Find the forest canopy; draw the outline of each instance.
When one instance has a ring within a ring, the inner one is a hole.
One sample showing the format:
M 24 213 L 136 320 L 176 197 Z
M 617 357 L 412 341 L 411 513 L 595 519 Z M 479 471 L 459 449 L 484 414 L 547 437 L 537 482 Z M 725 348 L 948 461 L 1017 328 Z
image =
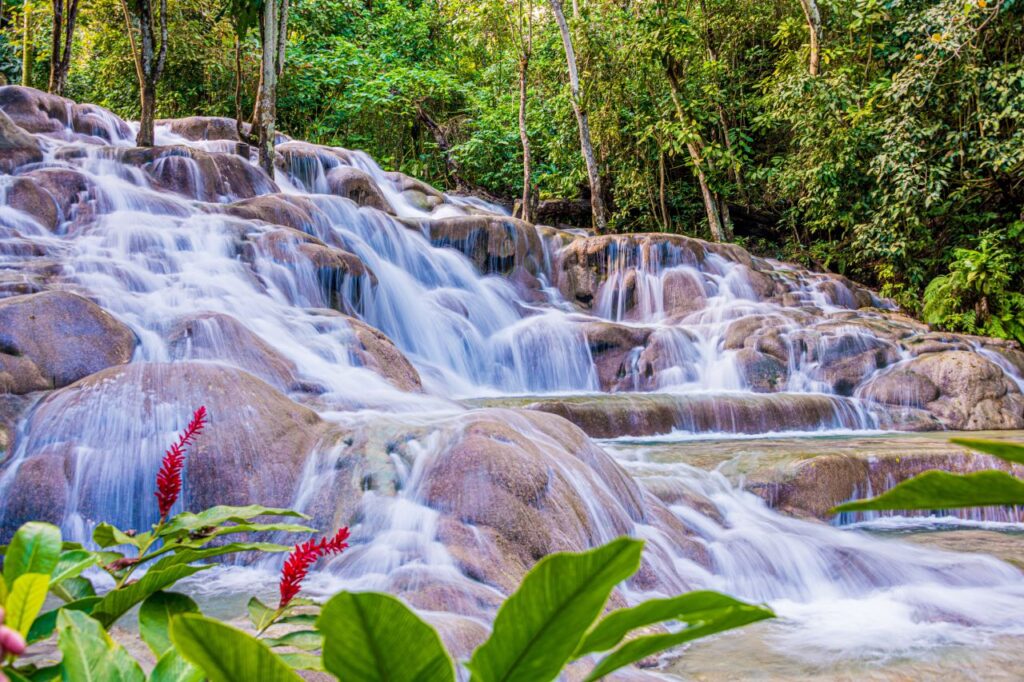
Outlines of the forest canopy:
M 384 168 L 400 170 L 438 185 L 513 202 L 525 200 L 527 217 L 565 219 L 565 211 L 544 213 L 544 205 L 582 204 L 583 225 L 599 214 L 610 232 L 666 231 L 742 242 L 756 252 L 838 272 L 876 287 L 939 328 L 1024 339 L 1024 214 L 1024 0 L 576 0 L 563 8 L 559 0 L 289 0 L 276 95 L 276 128 L 299 139 L 368 151 Z M 52 63 L 68 55 L 64 96 L 105 106 L 133 120 L 141 115 L 134 34 L 124 30 L 130 6 L 124 0 L 68 0 L 78 13 L 69 47 L 54 39 L 54 14 L 68 11 L 62 0 L 6 1 L 3 8 L 0 69 L 8 81 L 53 90 Z M 261 30 L 240 30 L 240 0 L 166 0 L 167 47 L 154 105 L 156 118 L 201 114 L 233 117 L 254 110 L 261 76 Z M 586 120 L 593 151 L 592 169 L 581 151 L 581 130 Z M 566 68 L 570 42 L 575 55 L 576 78 Z M 241 74 L 236 107 L 236 39 Z M 590 187 L 598 187 L 600 203 L 591 203 Z M 524 181 L 524 140 L 530 158 Z

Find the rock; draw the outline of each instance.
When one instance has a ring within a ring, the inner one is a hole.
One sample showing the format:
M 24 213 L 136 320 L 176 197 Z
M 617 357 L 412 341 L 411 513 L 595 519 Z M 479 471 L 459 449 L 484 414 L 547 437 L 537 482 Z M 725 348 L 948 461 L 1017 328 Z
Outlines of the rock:
M 176 321 L 166 335 L 168 350 L 175 360 L 211 360 L 234 365 L 256 376 L 282 391 L 292 390 L 298 382 L 296 378 L 297 369 L 293 362 L 272 347 L 234 318 L 228 315 L 216 313 L 202 313 Z
M 102 152 L 123 163 L 141 168 L 156 188 L 201 201 L 221 203 L 280 192 L 275 183 L 260 169 L 246 160 L 234 154 L 212 153 L 181 145 L 138 148 L 126 148 L 114 147 L 103 148 Z
M 40 293 L 0 299 L 0 386 L 5 375 L 11 376 L 9 391 L 18 393 L 64 386 L 105 368 L 130 361 L 137 339 L 130 329 L 94 303 L 78 295 L 61 291 L 50 291 Z
M 7 543 L 16 529 L 28 521 L 40 521 L 58 525 L 63 522 L 71 493 L 71 482 L 74 478 L 74 461 L 68 455 L 72 448 L 67 443 L 41 448 L 38 453 L 19 464 L 13 481 L 7 489 L 5 503 L 0 510 L 0 541 Z
M 354 352 L 361 365 L 374 371 L 387 379 L 400 390 L 408 392 L 422 392 L 422 382 L 416 369 L 387 336 L 379 330 L 355 318 L 349 318 L 348 321 L 358 342 Z
M 110 143 L 133 139 L 133 134 L 128 124 L 106 109 L 92 104 L 79 104 L 67 99 L 31 88 L 19 86 L 0 86 L 0 109 L 17 125 L 28 132 L 42 134 L 62 140 L 80 140 L 90 142 Z
M 667 315 L 685 315 L 704 308 L 706 304 L 706 295 L 702 279 L 698 272 L 688 269 L 674 269 L 667 272 L 664 277 L 663 289 L 664 293 L 664 310 Z
M 461 252 L 471 260 L 480 272 L 487 274 L 493 273 L 510 274 L 521 268 L 534 275 L 544 271 L 545 255 L 543 245 L 537 232 L 531 224 L 514 218 L 501 216 L 470 215 L 437 219 L 423 219 L 406 221 L 425 233 L 433 245 L 453 248 Z
M 26 177 L 13 177 L 6 189 L 6 205 L 31 215 L 40 225 L 51 231 L 56 231 L 61 221 L 61 213 L 53 197 L 38 183 Z
M 171 132 L 192 141 L 224 140 L 228 141 L 241 142 L 237 132 L 236 121 L 232 118 L 208 116 L 191 116 L 182 118 L 157 120 L 156 125 L 166 125 Z M 251 127 L 249 123 L 243 122 L 242 127 L 243 133 L 249 135 Z
M 8 204 L 33 215 L 41 224 L 54 231 L 59 231 L 66 222 L 75 227 L 91 222 L 97 211 L 98 194 L 91 181 L 84 173 L 68 168 L 41 168 L 17 177 L 8 195 Z
M 998 365 L 975 353 L 964 351 L 949 351 L 922 355 L 907 363 L 906 370 L 925 376 L 939 391 L 940 397 L 927 404 L 927 408 L 944 422 L 948 428 L 970 430 L 1012 428 L 1024 428 L 1024 398 Z
M 601 390 L 638 390 L 642 381 L 644 386 L 649 385 L 653 379 L 653 372 L 649 370 L 642 380 L 634 360 L 639 360 L 640 352 L 651 333 L 651 329 L 595 321 L 584 323 L 583 328 L 596 369 Z M 650 359 L 644 369 L 650 366 Z
M 21 517 L 54 519 L 53 501 L 70 479 L 75 481 L 76 497 L 72 510 L 88 519 L 104 519 L 125 528 L 147 528 L 157 517 L 153 483 L 164 449 L 186 422 L 192 409 L 205 404 L 210 423 L 188 452 L 181 504 L 194 512 L 217 504 L 234 505 L 260 504 L 287 508 L 292 503 L 304 465 L 328 428 L 314 412 L 293 402 L 261 380 L 241 370 L 210 363 L 183 362 L 171 364 L 137 363 L 107 369 L 52 393 L 37 406 L 27 421 L 21 459 L 11 490 L 30 489 L 37 471 L 53 489 L 41 490 L 19 508 Z M 358 480 L 344 487 L 340 481 L 335 484 L 340 495 L 358 496 Z M 0 527 L 11 529 L 10 518 L 4 518 Z
M 897 406 L 922 408 L 939 397 L 939 390 L 932 381 L 925 376 L 905 369 L 898 369 L 878 375 L 864 384 L 858 391 L 858 396 L 885 404 Z
M 224 209 L 227 214 L 248 220 L 258 220 L 295 229 L 304 232 L 310 232 L 313 225 L 327 223 L 326 218 L 315 204 L 304 196 L 281 194 L 270 194 L 243 199 L 227 205 Z
M 745 347 L 736 353 L 735 362 L 741 377 L 749 389 L 761 393 L 775 392 L 784 388 L 788 380 L 788 367 L 774 357 Z
M 389 213 L 393 212 L 390 205 L 371 176 L 366 172 L 358 168 L 350 166 L 337 166 L 328 172 L 326 178 L 329 191 L 333 194 L 350 199 L 358 205 L 370 207 Z
M 683 384 L 696 381 L 698 377 L 697 366 L 700 356 L 695 337 L 681 327 L 663 327 L 657 329 L 647 337 L 646 345 L 640 353 L 635 368 L 635 376 L 639 378 L 639 388 L 643 390 L 653 390 L 660 387 Z
M 39 142 L 26 131 L 18 126 L 7 114 L 0 109 L 0 172 L 11 173 L 17 168 L 21 166 L 42 161 L 43 155 Z

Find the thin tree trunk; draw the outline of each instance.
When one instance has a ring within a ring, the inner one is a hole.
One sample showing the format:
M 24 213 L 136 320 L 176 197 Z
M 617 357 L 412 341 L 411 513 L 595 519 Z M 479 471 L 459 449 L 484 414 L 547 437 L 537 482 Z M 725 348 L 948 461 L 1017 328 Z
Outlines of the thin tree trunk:
M 586 166 L 590 186 L 593 227 L 598 234 L 605 233 L 607 226 L 606 214 L 599 173 L 592 145 L 587 112 L 585 111 L 580 93 L 578 70 L 570 32 L 563 11 L 561 0 L 551 0 L 552 9 L 559 27 L 565 52 L 569 74 L 572 104 L 578 124 L 581 148 Z
M 687 147 L 701 191 L 711 234 L 713 240 L 719 242 L 727 240 L 727 234 L 722 224 L 716 198 L 710 190 L 703 168 L 704 161 L 700 150 L 694 142 L 688 142 Z M 670 93 L 679 120 L 683 125 L 693 128 L 693 122 L 686 116 L 679 99 L 678 84 L 671 63 L 665 65 L 670 87 Z
M 668 209 L 666 193 L 666 171 L 665 156 L 664 151 L 659 150 L 659 200 L 662 217 L 663 230 L 666 232 L 671 232 L 671 221 L 670 214 Z
M 258 104 L 258 128 L 259 164 L 272 179 L 274 170 L 275 117 L 277 74 L 276 60 L 279 47 L 278 40 L 278 27 L 277 0 L 265 0 L 262 27 L 262 70 Z
M 22 85 L 26 87 L 32 87 L 32 74 L 34 59 L 33 30 L 34 26 L 31 20 L 32 6 L 29 2 L 25 2 L 23 9 L 24 26 L 23 31 L 22 62 Z
M 417 118 L 420 122 L 431 134 L 441 154 L 448 175 L 455 184 L 457 191 L 468 191 L 470 185 L 462 178 L 460 166 L 451 153 L 451 145 L 440 125 L 424 110 L 421 104 L 417 104 Z
M 62 49 L 64 6 L 63 0 L 52 0 L 52 19 L 51 42 L 50 65 L 49 77 L 47 89 L 50 93 L 58 94 L 57 89 L 58 72 Z
M 810 52 L 808 69 L 810 76 L 817 76 L 819 72 L 820 56 L 821 24 L 821 18 L 819 9 L 816 0 L 800 0 L 801 5 L 808 25 L 809 35 Z
M 168 39 L 167 14 L 167 0 L 160 0 L 159 13 L 159 30 L 160 44 L 158 49 L 156 42 L 156 28 L 152 0 L 136 0 L 136 9 L 140 32 L 140 36 L 136 58 L 136 67 L 139 78 L 140 100 L 140 125 L 135 144 L 141 147 L 150 147 L 154 145 L 155 127 L 155 113 L 158 83 L 165 65 Z M 126 20 L 130 34 L 133 29 L 126 5 L 124 5 Z
M 49 92 L 62 96 L 65 90 L 70 64 L 75 24 L 77 19 L 79 0 L 61 0 L 52 0 L 53 15 L 52 20 L 51 52 L 50 69 L 48 87 Z
M 532 174 L 530 145 L 527 126 L 527 82 L 529 59 L 528 55 L 522 55 L 520 59 L 519 80 L 519 130 L 523 154 L 523 182 L 521 218 L 529 223 L 532 218 Z

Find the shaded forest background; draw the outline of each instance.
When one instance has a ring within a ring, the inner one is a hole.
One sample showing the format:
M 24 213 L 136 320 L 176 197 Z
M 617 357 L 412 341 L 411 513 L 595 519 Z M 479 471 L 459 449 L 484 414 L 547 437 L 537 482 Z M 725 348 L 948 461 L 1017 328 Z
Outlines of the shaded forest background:
M 663 231 L 712 237 L 706 196 L 711 196 L 732 238 L 759 253 L 838 272 L 877 288 L 942 329 L 1024 338 L 1024 0 L 578 0 L 564 9 L 579 65 L 579 106 L 587 111 L 610 232 Z M 588 184 L 560 32 L 548 3 L 537 0 L 291 0 L 285 63 L 277 87 L 277 129 L 303 140 L 366 150 L 386 169 L 397 169 L 447 188 L 473 188 L 511 203 L 523 194 L 523 153 L 519 130 L 520 75 L 525 73 L 526 128 L 531 148 L 531 183 L 540 199 L 587 200 Z M 156 106 L 156 116 L 235 115 L 235 26 L 230 3 L 205 0 L 168 0 L 169 43 Z M 64 95 L 100 104 L 127 118 L 140 117 L 138 82 L 120 0 L 82 0 Z M 0 69 L 9 81 L 46 88 L 50 68 L 52 3 L 8 2 L 3 9 Z M 243 109 L 252 111 L 260 69 L 260 37 L 251 31 L 242 45 Z

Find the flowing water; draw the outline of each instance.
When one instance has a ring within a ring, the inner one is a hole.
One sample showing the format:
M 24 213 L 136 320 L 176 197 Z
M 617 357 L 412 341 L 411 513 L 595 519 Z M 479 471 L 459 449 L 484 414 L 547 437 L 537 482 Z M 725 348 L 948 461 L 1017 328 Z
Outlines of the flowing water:
M 72 475 L 61 523 L 71 539 L 85 540 L 97 519 L 137 528 L 153 517 L 153 478 L 163 447 L 203 396 L 204 384 L 179 377 L 175 368 L 213 362 L 245 369 L 312 410 L 323 425 L 303 461 L 292 464 L 276 490 L 326 528 L 340 518 L 353 518 L 353 547 L 316 575 L 309 588 L 324 595 L 339 588 L 390 590 L 454 629 L 484 626 L 530 560 L 522 548 L 584 548 L 628 533 L 647 540 L 644 576 L 621 588 L 624 601 L 706 587 L 774 606 L 781 620 L 757 630 L 758 656 L 769 650 L 781 676 L 899 663 L 910 668 L 972 646 L 1001 650 L 1024 630 L 1024 583 L 1017 568 L 988 556 L 941 552 L 854 530 L 780 515 L 722 471 L 674 456 L 652 457 L 652 443 L 604 442 L 604 451 L 556 418 L 530 411 L 479 407 L 573 398 L 598 404 L 608 398 L 599 355 L 606 349 L 587 335 L 596 323 L 647 332 L 660 350 L 653 380 L 645 374 L 642 347 L 627 352 L 621 388 L 656 406 L 672 403 L 661 446 L 696 438 L 714 453 L 713 437 L 783 431 L 873 433 L 899 419 L 870 399 L 836 387 L 823 371 L 836 358 L 869 358 L 865 376 L 891 371 L 909 358 L 884 336 L 840 323 L 843 315 L 861 305 L 889 305 L 828 277 L 766 261 L 783 293 L 765 296 L 763 277 L 731 252 L 615 240 L 602 256 L 605 275 L 589 310 L 576 308 L 557 284 L 563 239 L 538 234 L 531 292 L 468 256 L 476 236 L 450 249 L 431 232 L 430 221 L 500 214 L 501 208 L 470 198 L 437 196 L 432 206 L 362 153 L 331 149 L 295 158 L 269 179 L 227 141 L 191 141 L 160 126 L 156 142 L 173 146 L 147 164 L 129 162 L 131 128 L 94 111 L 87 137 L 79 126 L 41 137 L 46 156 L 35 170 L 74 170 L 89 192 L 53 231 L 7 203 L 12 176 L 0 177 L 0 270 L 24 274 L 33 258 L 53 261 L 57 286 L 83 293 L 130 327 L 139 340 L 131 363 L 142 367 L 78 394 L 56 393 L 24 414 L 0 475 L 0 529 L 9 534 L 19 473 L 61 446 Z M 457 459 L 473 429 L 483 429 L 498 454 L 478 466 L 495 468 L 520 455 L 548 481 L 538 521 L 548 535 L 515 537 L 523 546 L 509 551 L 493 534 L 520 532 L 498 516 L 535 513 L 493 482 L 473 475 L 477 460 Z M 773 320 L 784 363 L 774 393 L 757 392 L 729 335 L 734 322 L 755 316 Z M 424 391 L 401 390 L 365 360 L 359 328 L 338 310 L 384 332 L 417 368 Z M 273 589 L 273 566 L 218 568 L 215 580 L 192 581 L 193 590 L 223 595 Z M 240 207 L 253 197 L 271 194 L 303 210 L 298 231 L 251 219 Z M 332 194 L 332 178 L 349 167 L 368 175 L 391 211 L 365 206 Z M 354 255 L 362 267 L 331 274 L 307 254 L 323 247 Z M 674 669 L 690 676 L 719 668 L 714 652 L 734 648 L 739 634 Z M 341 499 L 339 471 L 357 449 L 362 483 L 352 499 Z M 233 159 L 234 169 L 218 177 L 189 148 Z M 238 385 L 239 425 L 260 417 L 242 381 Z M 804 330 L 812 316 L 840 316 L 812 338 Z M 671 296 L 687 281 L 693 305 L 683 312 Z M 1022 381 L 1012 364 L 981 346 L 1018 386 Z M 258 448 L 241 432 L 234 443 L 240 452 Z M 236 466 L 258 470 L 262 463 L 238 460 Z M 752 669 L 736 664 L 733 673 L 752 676 Z M 184 506 L 200 494 L 186 488 Z

